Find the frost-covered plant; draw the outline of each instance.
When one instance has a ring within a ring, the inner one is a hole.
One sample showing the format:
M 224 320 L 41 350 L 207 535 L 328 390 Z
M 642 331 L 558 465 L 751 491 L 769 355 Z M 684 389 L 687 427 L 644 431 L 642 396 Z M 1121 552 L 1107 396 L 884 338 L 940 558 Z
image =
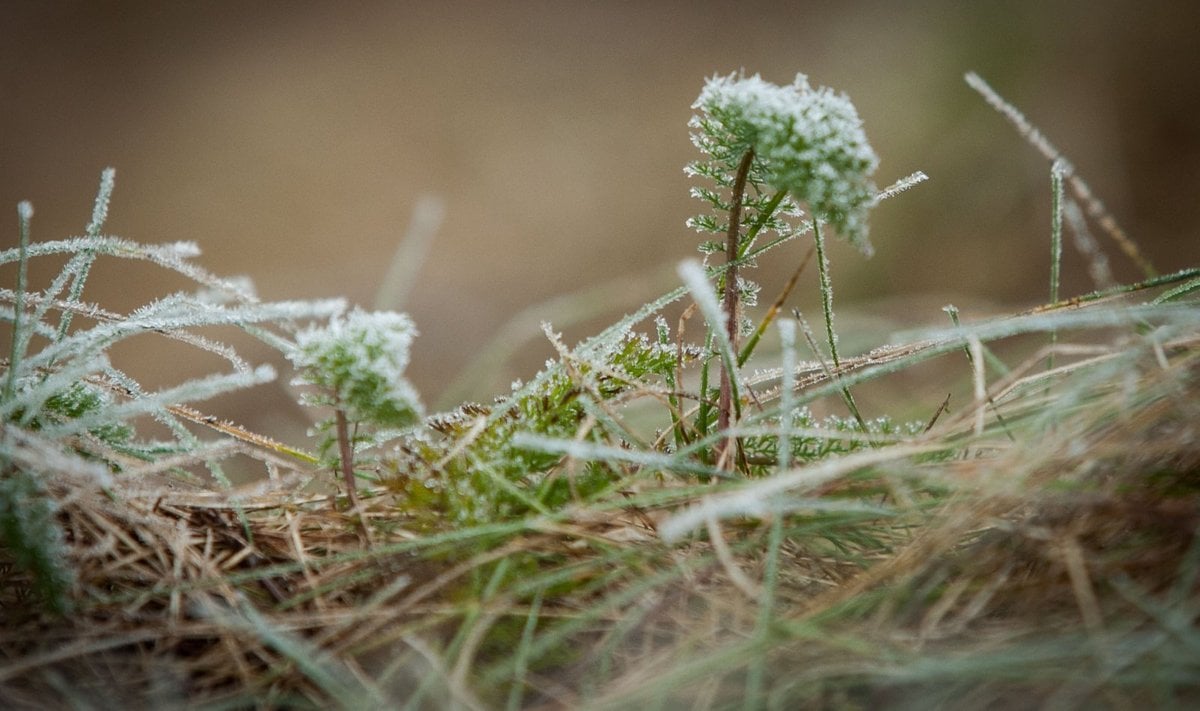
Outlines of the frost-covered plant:
M 747 176 L 747 184 L 758 191 L 764 186 L 782 192 L 808 207 L 814 216 L 834 227 L 864 253 L 871 254 L 866 218 L 877 191 L 871 179 L 879 161 L 869 144 L 856 110 L 848 98 L 825 87 L 812 89 L 804 75 L 798 75 L 792 85 L 777 86 L 756 76 L 746 77 L 734 75 L 709 78 L 693 106 L 701 112 L 692 120 L 694 142 L 708 157 L 708 162 L 693 164 L 689 171 L 714 179 L 721 187 L 732 186 L 738 163 L 749 153 L 754 159 Z M 770 200 L 757 207 L 756 220 L 766 219 L 762 213 L 772 204 Z
M 811 226 L 815 236 L 829 346 L 835 366 L 840 364 L 832 322 L 832 297 L 820 226 L 825 221 L 867 255 L 871 253 L 866 217 L 877 196 L 871 177 L 879 161 L 867 141 L 860 118 L 848 98 L 827 88 L 812 89 L 804 75 L 798 75 L 792 85 L 778 86 L 757 76 L 732 75 L 709 78 L 693 106 L 698 112 L 691 121 L 693 143 L 707 156 L 687 167 L 688 174 L 710 179 L 718 189 L 694 188 L 692 193 L 712 206 L 715 213 L 725 215 L 724 222 L 710 214 L 693 217 L 688 223 L 701 232 L 725 233 L 726 270 L 723 279 L 725 323 L 729 341 L 735 349 L 741 322 L 737 311 L 743 282 L 737 277 L 737 260 L 744 256 L 760 232 L 766 228 L 788 236 L 800 230 L 785 218 L 799 216 L 801 203 L 812 213 Z M 727 428 L 731 417 L 731 375 L 723 364 L 719 399 L 719 428 Z M 710 253 L 717 251 L 713 243 L 704 243 L 700 251 Z
M 0 543 L 30 576 L 41 599 L 53 609 L 64 610 L 73 575 L 65 554 L 52 491 L 85 484 L 112 488 L 115 475 L 161 470 L 167 460 L 173 472 L 192 465 L 205 465 L 217 481 L 228 484 L 219 461 L 237 450 L 230 437 L 303 459 L 306 455 L 184 407 L 188 403 L 273 380 L 275 372 L 268 366 L 253 367 L 227 345 L 193 331 L 208 326 L 236 326 L 277 346 L 285 341 L 269 327 L 287 330 L 294 319 L 325 318 L 345 308 L 341 301 L 263 303 L 238 282 L 219 278 L 189 261 L 200 252 L 193 243 L 145 245 L 103 234 L 116 172 L 104 170 L 92 215 L 81 237 L 30 244 L 33 207 L 26 201 L 18 206 L 19 243 L 15 249 L 0 250 L 0 264 L 17 264 L 16 289 L 0 288 L 0 320 L 11 325 L 11 338 L 0 381 Z M 150 303 L 128 314 L 119 314 L 83 300 L 84 287 L 98 256 L 150 262 L 193 279 L 203 291 L 199 294 L 176 293 Z M 172 339 L 218 355 L 230 365 L 231 372 L 207 376 L 151 392 L 113 364 L 106 352 L 117 343 L 136 336 Z M 26 277 L 30 259 L 59 255 L 68 257 L 60 272 L 42 289 L 31 288 Z M 140 438 L 132 422 L 147 415 L 166 427 L 172 437 L 166 441 Z M 188 428 L 188 422 L 223 434 L 216 440 L 204 440 Z
M 417 392 L 404 376 L 411 344 L 418 331 L 408 315 L 391 312 L 368 312 L 357 308 L 347 315 L 337 315 L 324 325 L 314 325 L 297 333 L 295 346 L 288 356 L 299 371 L 298 384 L 314 386 L 317 390 L 306 395 L 304 404 L 333 408 L 333 422 L 326 421 L 321 428 L 328 432 L 332 423 L 333 434 L 323 442 L 323 452 L 337 444 L 339 464 L 351 503 L 358 506 L 353 460 L 355 443 L 369 437 L 366 432 L 357 432 L 360 427 L 399 429 L 415 424 L 422 417 L 422 409 Z

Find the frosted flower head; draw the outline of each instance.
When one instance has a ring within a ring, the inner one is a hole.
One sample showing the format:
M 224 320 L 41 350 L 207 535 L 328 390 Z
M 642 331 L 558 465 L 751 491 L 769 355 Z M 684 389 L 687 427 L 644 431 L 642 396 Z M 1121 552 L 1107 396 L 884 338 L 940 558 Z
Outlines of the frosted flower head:
M 864 253 L 872 253 L 867 237 L 867 212 L 873 204 L 876 189 L 871 179 L 878 163 L 853 105 L 846 96 L 826 88 L 812 89 L 804 75 L 798 75 L 791 85 L 779 86 L 763 80 L 760 76 L 745 77 L 735 74 L 709 78 L 692 108 L 701 112 L 691 122 L 700 131 L 692 137 L 697 146 L 714 159 L 731 163 L 752 148 L 769 186 L 789 192 L 796 200 L 807 204 L 813 215 L 826 221 Z
M 357 309 L 347 315 L 336 315 L 324 326 L 312 326 L 297 334 L 295 348 L 288 356 L 301 373 L 301 381 L 322 388 L 333 396 L 330 404 L 345 410 L 350 419 L 393 427 L 403 427 L 414 423 L 420 418 L 422 410 L 417 392 L 403 376 L 409 360 L 410 345 L 418 332 L 408 315 L 391 312 L 368 312 Z

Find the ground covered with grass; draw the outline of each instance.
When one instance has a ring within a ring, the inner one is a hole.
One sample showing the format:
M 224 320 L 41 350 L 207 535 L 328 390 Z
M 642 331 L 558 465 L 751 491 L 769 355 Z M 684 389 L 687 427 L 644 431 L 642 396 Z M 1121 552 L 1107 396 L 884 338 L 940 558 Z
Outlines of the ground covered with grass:
M 9 707 L 298 708 L 1074 708 L 1189 707 L 1200 703 L 1200 302 L 1200 270 L 1191 269 L 1117 286 L 1085 228 L 1089 218 L 1136 264 L 1138 251 L 1041 135 L 1022 129 L 1052 161 L 1052 284 L 1046 305 L 994 318 L 949 311 L 945 328 L 899 334 L 861 354 L 839 353 L 821 231 L 828 225 L 866 246 L 865 210 L 924 177 L 876 190 L 869 179 L 875 161 L 844 99 L 799 79 L 788 88 L 734 75 L 711 80 L 698 102 L 696 174 L 716 183 L 696 193 L 714 212 L 693 225 L 729 240 L 702 247 L 725 262 L 681 265 L 682 286 L 575 346 L 544 327 L 557 357 L 497 399 L 427 416 L 403 372 L 415 326 L 404 317 L 349 312 L 338 302 L 262 302 L 242 285 L 196 267 L 190 245 L 147 247 L 101 233 L 114 176 L 107 172 L 85 237 L 29 244 L 30 207 L 21 206 L 21 246 L 0 255 L 20 268 L 16 288 L 0 291 L 12 337 L 0 410 L 0 702 Z M 233 325 L 287 354 L 322 417 L 311 448 L 281 444 L 197 409 L 200 399 L 274 378 L 207 334 Z M 225 358 L 231 372 L 148 393 L 107 359 L 108 346 L 134 336 L 172 339 Z M 761 313 L 750 308 L 757 287 L 737 278 L 781 244 L 810 239 L 821 278 L 825 344 L 798 312 L 784 314 L 794 278 Z M 83 284 L 96 257 L 146 260 L 189 277 L 202 287 L 120 315 L 81 300 Z M 828 146 L 823 159 L 854 178 L 809 185 L 803 119 L 820 128 L 832 114 L 853 140 Z M 1067 299 L 1057 294 L 1064 221 L 1090 265 L 1096 291 Z M 61 277 L 41 291 L 24 284 L 27 260 L 66 254 Z M 252 486 L 230 487 L 222 463 L 237 457 L 264 472 Z M 892 412 L 874 410 L 898 380 L 920 394 Z M 1023 118 L 983 91 L 1020 129 Z

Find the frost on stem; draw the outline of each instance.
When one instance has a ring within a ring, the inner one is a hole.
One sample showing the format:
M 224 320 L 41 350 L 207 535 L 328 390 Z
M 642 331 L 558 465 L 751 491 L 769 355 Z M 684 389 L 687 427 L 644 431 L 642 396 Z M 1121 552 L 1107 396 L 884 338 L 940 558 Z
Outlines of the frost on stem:
M 749 77 L 733 74 L 709 78 L 693 106 L 699 112 L 692 120 L 694 143 L 710 158 L 708 163 L 690 165 L 689 173 L 711 178 L 721 187 L 732 186 L 732 168 L 740 157 L 752 149 L 756 156 L 751 186 L 763 185 L 792 196 L 867 255 L 872 251 L 868 238 L 867 213 L 875 201 L 876 188 L 871 179 L 879 161 L 868 142 L 856 109 L 847 97 L 824 87 L 813 89 L 801 73 L 791 85 L 777 86 L 756 75 Z
M 417 393 L 404 376 L 412 340 L 418 334 L 408 315 L 391 312 L 366 312 L 356 309 L 348 315 L 334 315 L 326 326 L 313 326 L 297 334 L 295 347 L 289 357 L 301 373 L 297 383 L 315 386 L 320 392 L 304 399 L 306 404 L 333 407 L 335 440 L 325 445 L 337 444 L 340 467 L 351 505 L 358 508 L 353 458 L 355 435 L 351 434 L 351 427 L 400 428 L 414 424 L 421 418 L 422 410 Z
M 109 167 L 102 170 L 100 187 L 95 202 L 91 221 L 85 229 L 85 233 L 91 237 L 99 236 L 107 217 L 109 206 L 115 183 L 115 168 Z
M 799 216 L 799 204 L 807 205 L 816 242 L 827 333 L 835 367 L 839 361 L 833 323 L 830 282 L 818 226 L 826 222 L 867 256 L 873 252 L 868 238 L 867 213 L 877 201 L 877 189 L 871 179 L 878 163 L 853 104 L 844 96 L 824 87 L 813 90 L 804 75 L 798 75 L 792 84 L 780 87 L 754 75 L 733 74 L 709 78 L 693 106 L 697 111 L 691 122 L 693 142 L 707 157 L 688 166 L 686 173 L 711 180 L 718 189 L 693 189 L 693 195 L 710 204 L 715 214 L 728 214 L 725 226 L 713 215 L 701 215 L 688 222 L 700 232 L 727 231 L 724 313 L 730 324 L 729 341 L 736 343 L 739 296 L 737 266 L 762 229 L 777 231 L 783 239 L 799 232 L 785 218 Z M 723 429 L 730 423 L 730 374 L 722 367 L 718 425 Z M 701 250 L 709 254 L 716 251 L 707 246 Z

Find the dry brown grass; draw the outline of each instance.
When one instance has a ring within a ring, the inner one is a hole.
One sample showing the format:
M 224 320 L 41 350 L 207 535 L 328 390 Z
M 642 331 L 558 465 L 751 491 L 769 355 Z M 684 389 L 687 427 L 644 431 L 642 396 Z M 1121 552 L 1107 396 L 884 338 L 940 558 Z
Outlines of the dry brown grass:
M 0 700 L 9 707 L 380 707 L 481 708 L 644 707 L 723 708 L 742 705 L 753 683 L 766 705 L 841 708 L 903 707 L 1014 708 L 1040 703 L 1079 708 L 1195 703 L 1200 683 L 1196 620 L 1200 572 L 1200 351 L 1194 331 L 1158 342 L 1134 327 L 1091 336 L 1089 346 L 1058 345 L 1055 370 L 1045 371 L 1044 352 L 912 441 L 880 445 L 882 464 L 808 487 L 812 497 L 887 502 L 891 516 L 828 517 L 803 511 L 779 518 L 778 548 L 772 547 L 772 519 L 710 519 L 705 533 L 670 547 L 657 538 L 656 527 L 702 494 L 654 499 L 674 486 L 643 484 L 627 501 L 573 506 L 561 514 L 466 527 L 417 527 L 387 488 L 367 491 L 360 512 L 337 511 L 329 498 L 303 493 L 303 471 L 286 471 L 266 453 L 276 476 L 255 493 L 231 494 L 142 485 L 102 493 L 47 473 L 78 579 L 69 616 L 51 617 L 35 604 L 29 580 L 9 562 L 0 563 Z M 920 343 L 844 364 L 847 376 L 928 347 Z M 912 443 L 941 446 L 942 457 L 911 456 Z M 1077 310 L 1117 308 L 1101 301 Z

